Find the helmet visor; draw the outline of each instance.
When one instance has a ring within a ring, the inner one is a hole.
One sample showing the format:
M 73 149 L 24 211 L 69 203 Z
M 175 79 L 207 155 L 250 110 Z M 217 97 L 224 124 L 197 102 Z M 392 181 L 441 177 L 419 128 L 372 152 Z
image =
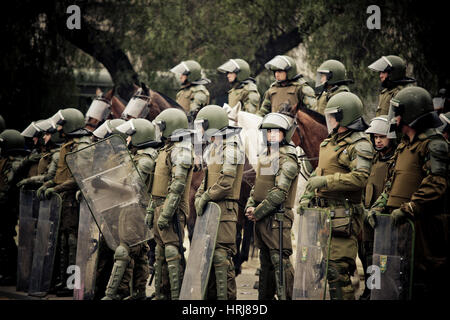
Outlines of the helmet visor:
M 185 62 L 181 62 L 181 63 L 177 65 L 171 69 L 169 70 L 173 73 L 177 74 L 181 74 L 188 75 L 190 73 L 190 69 L 189 68 Z
M 21 132 L 21 134 L 22 136 L 30 138 L 37 137 L 42 130 L 36 125 L 36 122 L 32 122 L 28 127 Z
M 122 118 L 126 119 L 126 120 L 130 118 L 145 118 L 147 115 L 149 111 L 148 107 L 148 101 L 141 98 L 137 96 L 134 96 L 129 102 L 126 107 L 122 114 Z
M 50 119 L 46 119 L 46 120 L 39 121 L 36 125 L 37 126 L 44 132 L 47 133 L 52 133 L 56 132 L 56 128 L 52 123 Z
M 368 68 L 374 71 L 383 72 L 387 72 L 393 66 L 385 56 L 382 56 L 382 57 L 374 62 L 370 65 L 369 64 Z
M 259 129 L 282 129 L 287 131 L 291 127 L 293 120 L 289 119 L 290 118 L 282 114 L 276 113 L 268 113 L 263 119 L 259 127 Z
M 389 131 L 389 124 L 388 120 L 383 118 L 379 117 L 375 118 L 371 121 L 370 126 L 365 132 L 369 134 L 371 134 L 388 135 Z
M 323 87 L 326 82 L 331 78 L 331 72 L 328 70 L 318 70 L 316 77 L 315 88 Z
M 287 71 L 288 70 L 292 67 L 290 62 L 289 61 L 289 60 L 282 56 L 277 56 L 265 64 L 265 68 L 272 71 L 281 70 Z
M 340 112 L 340 109 L 338 108 L 332 108 L 330 109 L 326 109 L 325 112 L 325 116 L 328 132 L 330 135 L 333 131 L 333 128 L 334 130 L 337 126 L 339 122 L 337 119 Z
M 63 126 L 66 121 L 60 109 L 56 114 L 51 117 L 50 120 L 52 124 L 56 129 L 58 125 L 59 125 Z
M 240 69 L 240 68 L 236 61 L 232 59 L 230 59 L 230 60 L 218 67 L 217 70 L 222 73 L 237 73 Z
M 86 119 L 93 118 L 99 121 L 101 121 L 105 120 L 108 116 L 110 112 L 110 108 L 111 106 L 106 100 L 100 99 L 95 99 L 91 104 L 86 114 Z
M 164 131 L 166 127 L 165 121 L 157 120 L 159 121 L 155 120 L 151 123 L 153 123 L 155 127 L 155 141 L 161 142 L 162 140 Z
M 105 122 L 95 130 L 93 131 L 93 135 L 98 138 L 101 139 L 103 139 L 111 135 L 113 132 L 112 128 L 110 126 L 109 121 L 107 121 Z
M 136 133 L 136 129 L 133 122 L 134 119 L 131 119 L 117 127 L 116 126 L 116 130 L 127 135 L 127 136 L 131 136 L 135 134 Z M 112 130 L 111 131 L 112 133 Z

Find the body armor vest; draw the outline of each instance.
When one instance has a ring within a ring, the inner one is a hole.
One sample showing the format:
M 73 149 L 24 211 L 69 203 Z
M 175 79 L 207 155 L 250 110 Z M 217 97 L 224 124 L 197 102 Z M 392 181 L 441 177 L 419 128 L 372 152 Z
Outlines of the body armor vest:
M 53 157 L 54 152 L 48 152 L 43 155 L 38 164 L 37 175 L 44 175 L 47 171 L 49 165 L 52 160 L 52 155 Z
M 221 174 L 222 169 L 224 160 L 223 153 L 218 153 L 217 156 L 215 151 L 217 147 L 211 150 L 208 161 L 209 163 L 207 169 L 206 189 L 212 187 L 218 180 Z M 243 170 L 244 164 L 238 164 L 237 167 L 236 176 L 234 180 L 231 192 L 225 196 L 225 199 L 230 200 L 239 200 L 240 196 L 240 192 L 243 174 Z
M 183 108 L 185 112 L 189 112 L 190 110 L 191 98 L 192 94 L 192 90 L 190 89 L 183 89 L 179 91 L 176 97 L 176 102 L 183 107 Z
M 65 160 L 65 155 L 68 153 L 73 151 L 76 146 L 75 142 L 76 141 L 72 140 L 62 145 L 60 152 L 60 156 L 58 161 L 56 173 L 54 178 L 54 182 L 59 185 L 71 178 L 71 173 L 69 169 Z
M 282 103 L 290 102 L 289 103 L 291 106 L 298 105 L 299 102 L 297 92 L 302 87 L 293 85 L 290 85 L 285 87 L 279 86 L 274 86 L 269 89 L 269 98 L 271 102 L 271 112 L 278 112 Z
M 261 156 L 258 161 L 256 173 L 255 184 L 253 195 L 253 199 L 257 202 L 262 202 L 266 198 L 268 193 L 275 185 L 276 174 L 261 174 L 264 173 L 274 172 L 275 165 L 278 157 L 277 153 L 271 155 L 267 155 Z M 292 182 L 285 201 L 285 208 L 290 209 L 294 208 L 298 179 L 298 174 Z M 280 154 L 279 164 L 279 168 L 281 168 L 283 160 L 284 155 Z M 266 172 L 262 172 L 263 169 Z
M 359 140 L 352 140 L 352 134 L 335 144 L 331 141 L 320 147 L 319 160 L 318 166 L 316 171 L 318 176 L 334 175 L 336 173 L 341 173 L 345 174 L 350 172 L 351 170 L 345 166 L 341 165 L 338 160 L 342 152 L 346 151 L 347 146 Z M 319 195 L 317 196 L 340 201 L 344 201 L 347 199 L 351 202 L 357 204 L 361 202 L 362 190 L 352 191 L 329 191 L 325 188 L 320 188 L 317 193 Z
M 365 195 L 364 204 L 366 208 L 370 208 L 374 202 L 381 194 L 383 190 L 384 186 L 385 179 L 387 175 L 388 169 L 388 162 L 378 159 L 372 166 L 369 178 L 368 177 L 367 185 L 365 191 Z
M 171 152 L 173 148 L 172 147 L 168 148 L 163 148 L 159 153 L 156 162 L 155 170 L 154 175 L 154 182 L 152 186 L 151 193 L 152 196 L 163 197 L 165 198 L 169 192 L 169 185 L 171 181 L 172 177 L 172 165 L 170 157 Z M 188 174 L 185 188 L 181 197 L 181 201 L 180 205 L 184 204 L 187 207 L 189 203 L 189 199 L 190 187 L 192 179 L 193 170 L 192 167 Z
M 387 206 L 398 208 L 402 203 L 410 201 L 411 196 L 418 188 L 425 176 L 422 169 L 422 165 L 420 157 L 420 153 L 418 150 L 424 141 L 416 141 L 415 143 L 403 147 L 398 153 L 394 170 L 394 177 L 388 199 Z

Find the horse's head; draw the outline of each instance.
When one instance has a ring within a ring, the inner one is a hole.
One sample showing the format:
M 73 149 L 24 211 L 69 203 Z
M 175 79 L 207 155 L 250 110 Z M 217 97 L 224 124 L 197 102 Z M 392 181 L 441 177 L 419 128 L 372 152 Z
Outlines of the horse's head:
M 241 110 L 241 102 L 238 102 L 235 106 L 231 106 L 226 103 L 225 103 L 223 107 L 224 109 L 227 113 L 229 121 L 229 125 L 237 126 L 238 124 L 238 115 Z
M 297 127 L 293 137 L 293 142 L 304 150 L 306 155 L 309 159 L 314 168 L 317 166 L 320 146 L 320 144 L 328 135 L 328 131 L 326 125 L 325 117 L 319 113 L 305 107 L 300 107 L 295 114 Z

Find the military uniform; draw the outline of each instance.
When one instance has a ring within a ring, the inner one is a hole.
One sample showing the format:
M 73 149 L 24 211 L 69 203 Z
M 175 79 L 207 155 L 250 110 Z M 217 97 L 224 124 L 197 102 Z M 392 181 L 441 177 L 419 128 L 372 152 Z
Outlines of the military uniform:
M 210 299 L 222 299 L 235 300 L 237 295 L 236 291 L 235 272 L 232 257 L 237 253 L 236 242 L 236 228 L 238 209 L 238 203 L 243 173 L 244 159 L 243 147 L 238 135 L 232 137 L 214 142 L 209 144 L 204 154 L 205 161 L 208 166 L 203 181 L 196 194 L 196 199 L 200 198 L 206 191 L 208 198 L 218 204 L 221 210 L 221 215 L 216 244 L 213 256 L 213 268 L 211 274 L 214 273 L 215 277 L 215 282 L 211 276 L 208 285 L 207 297 Z M 216 295 L 212 294 L 216 291 Z
M 336 85 L 329 89 L 322 92 L 317 98 L 317 112 L 324 114 L 324 111 L 326 107 L 327 102 L 335 95 L 341 92 L 350 92 L 350 89 L 345 85 Z
M 288 56 L 278 55 L 265 64 L 265 68 L 274 72 L 281 71 L 286 71 L 286 80 L 279 82 L 277 81 L 271 84 L 270 88 L 265 92 L 260 109 L 257 113 L 257 115 L 264 117 L 266 114 L 279 111 L 281 104 L 286 103 L 293 107 L 298 107 L 302 106 L 313 110 L 317 110 L 317 102 L 315 96 L 314 90 L 310 87 L 302 76 L 297 74 L 297 67 L 294 59 Z
M 263 96 L 263 101 L 260 109 L 256 114 L 262 117 L 271 112 L 278 112 L 281 104 L 287 102 L 292 106 L 297 106 L 302 105 L 310 109 L 315 110 L 317 109 L 317 104 L 314 92 L 314 90 L 307 84 L 305 79 L 299 77 L 299 79 L 282 84 L 277 82 L 272 83 L 270 87 Z
M 54 148 L 48 151 L 43 153 L 37 165 L 36 174 L 22 181 L 25 184 L 33 184 L 38 185 L 50 180 L 53 180 L 55 176 L 60 153 L 59 154 L 60 148 Z
M 367 182 L 370 173 L 374 152 L 368 136 L 363 132 L 367 127 L 362 118 L 363 106 L 361 100 L 353 93 L 341 92 L 330 99 L 325 110 L 325 115 L 330 136 L 320 144 L 319 161 L 318 166 L 308 181 L 305 193 L 301 198 L 300 210 L 306 201 L 309 206 L 317 206 L 330 211 L 331 221 L 331 241 L 329 249 L 328 270 L 327 276 L 329 287 L 330 297 L 334 300 L 355 300 L 354 291 L 350 278 L 356 269 L 356 258 L 358 247 L 357 237 L 361 230 L 364 211 L 362 203 L 362 194 Z M 335 118 L 334 128 L 331 121 L 331 117 Z M 339 130 L 341 127 L 347 130 Z
M 379 102 L 376 111 L 376 116 L 387 115 L 390 107 L 390 100 L 402 89 L 408 84 L 415 82 L 415 79 L 406 77 L 406 62 L 401 58 L 394 55 L 387 56 L 383 56 L 367 67 L 373 71 L 389 73 L 386 78 L 381 84 L 382 88 L 379 98 Z
M 330 296 L 334 299 L 354 299 L 354 293 L 350 278 L 356 269 L 356 258 L 358 246 L 357 237 L 361 230 L 364 211 L 361 201 L 361 196 L 370 173 L 373 150 L 368 138 L 364 133 L 351 131 L 339 134 L 335 133 L 323 141 L 320 147 L 319 163 L 313 176 L 327 176 L 327 187 L 319 189 L 316 200 L 318 206 L 336 210 L 336 219 L 332 222 L 332 226 L 336 226 L 340 223 L 338 213 L 339 208 L 350 210 L 350 218 L 347 223 L 336 229 L 332 228 L 332 234 L 329 261 L 328 280 L 330 287 Z
M 254 214 L 257 220 L 255 227 L 255 244 L 260 250 L 260 269 L 258 295 L 259 300 L 272 300 L 276 291 L 279 300 L 284 295 L 278 287 L 280 262 L 279 253 L 280 246 L 279 239 L 279 219 L 276 215 L 280 205 L 284 204 L 285 210 L 283 217 L 283 265 L 285 282 L 286 298 L 291 300 L 294 275 L 294 270 L 289 258 L 292 253 L 291 231 L 294 218 L 292 210 L 295 200 L 299 168 L 295 147 L 289 143 L 279 147 L 279 152 L 261 156 L 257 165 L 255 184 L 251 191 L 246 207 L 256 207 Z M 263 169 L 273 171 L 272 174 L 263 174 Z
M 341 92 L 350 92 L 350 89 L 345 85 L 354 81 L 347 79 L 347 73 L 344 64 L 337 60 L 330 59 L 332 60 L 327 60 L 321 64 L 317 70 L 316 89 L 320 89 L 320 93 L 317 97 L 317 111 L 323 115 L 328 102 L 333 96 Z
M 182 106 L 186 113 L 192 112 L 198 112 L 201 108 L 209 103 L 210 96 L 208 91 L 204 85 L 198 84 L 199 85 L 191 84 L 186 84 L 188 85 L 183 85 L 176 95 L 176 102 Z
M 130 261 L 128 263 L 121 282 L 118 287 L 117 294 L 122 297 L 126 297 L 128 294 L 131 281 L 133 284 L 133 296 L 145 296 L 145 292 L 149 271 L 148 257 L 147 255 L 149 248 L 147 243 L 142 243 L 128 248 Z M 156 149 L 149 147 L 137 151 L 133 159 L 141 176 L 144 180 L 148 192 L 150 192 L 152 188 L 155 165 L 158 153 Z
M 240 102 L 242 106 L 242 110 L 246 112 L 252 113 L 256 113 L 259 107 L 260 101 L 260 95 L 257 88 L 255 82 L 251 80 L 247 80 L 236 84 L 228 91 L 228 104 L 233 107 Z
M 15 280 L 17 257 L 17 247 L 14 238 L 16 234 L 15 228 L 17 223 L 18 214 L 19 192 L 15 185 L 25 174 L 24 170 L 21 170 L 24 159 L 24 155 L 9 155 L 0 157 L 0 205 L 4 214 L 2 216 L 2 222 L 0 226 L 0 284 L 9 276 L 13 282 Z
M 428 129 L 422 133 L 417 135 L 411 143 L 408 136 L 403 137 L 394 155 L 394 164 L 389 174 L 390 178 L 383 193 L 387 196 L 386 209 L 389 213 L 398 208 L 412 215 L 415 219 L 415 229 L 416 235 L 414 257 L 414 283 L 413 294 L 416 298 L 429 296 L 440 292 L 432 290 L 442 288 L 439 283 L 444 280 L 447 270 L 444 270 L 445 261 L 448 257 L 448 250 L 445 246 L 447 233 L 446 226 L 442 224 L 442 217 L 448 182 L 447 176 L 448 158 L 448 145 L 440 133 L 435 129 Z
M 180 289 L 182 281 L 182 268 L 181 261 L 185 259 L 181 257 L 181 253 L 179 233 L 181 234 L 181 243 L 184 239 L 184 229 L 186 217 L 189 213 L 189 193 L 192 176 L 193 152 L 191 143 L 187 141 L 180 142 L 168 142 L 160 151 L 156 163 L 153 186 L 151 191 L 152 197 L 152 206 L 154 210 L 153 228 L 156 242 L 155 282 L 156 296 L 158 300 L 167 298 L 161 293 L 163 264 L 166 260 L 169 270 L 169 278 L 171 290 L 171 299 L 178 299 Z M 168 226 L 163 229 L 159 229 L 158 222 L 161 216 L 168 220 Z
M 72 176 L 65 160 L 65 155 L 70 152 L 74 152 L 84 147 L 88 146 L 91 142 L 88 136 L 78 138 L 74 138 L 61 146 L 57 167 L 54 179 L 44 184 L 54 182 L 54 186 L 55 192 L 60 193 L 62 199 L 61 218 L 59 229 L 58 240 L 60 263 L 60 275 L 61 279 L 67 279 L 67 267 L 76 263 L 76 251 L 78 231 L 79 213 L 79 204 L 75 197 L 78 186 L 76 182 Z
M 379 102 L 376 111 L 376 116 L 384 115 L 388 115 L 390 105 L 390 101 L 400 90 L 404 88 L 404 86 L 400 85 L 399 85 L 392 88 L 383 88 L 379 96 Z

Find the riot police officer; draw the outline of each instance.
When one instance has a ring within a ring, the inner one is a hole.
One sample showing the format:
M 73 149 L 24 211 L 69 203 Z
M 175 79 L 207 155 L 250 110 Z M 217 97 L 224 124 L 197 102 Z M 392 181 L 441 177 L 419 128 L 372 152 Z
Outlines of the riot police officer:
M 245 157 L 242 144 L 239 136 L 240 128 L 228 126 L 228 118 L 224 109 L 215 105 L 207 105 L 197 114 L 195 125 L 204 135 L 206 139 L 210 142 L 204 153 L 204 159 L 207 165 L 204 178 L 195 196 L 195 208 L 198 215 L 202 215 L 204 208 L 209 201 L 214 201 L 219 205 L 221 212 L 217 238 L 213 256 L 213 266 L 211 274 L 214 273 L 215 283 L 210 275 L 207 293 L 207 298 L 216 298 L 220 300 L 236 300 L 236 293 L 235 272 L 232 257 L 236 252 L 236 228 L 238 207 Z M 216 297 L 211 296 L 212 291 L 216 291 Z
M 347 78 L 346 69 L 344 65 L 340 61 L 334 60 L 327 60 L 321 64 L 317 70 L 316 88 L 316 92 L 319 91 L 317 98 L 317 111 L 323 115 L 327 104 L 331 97 L 341 92 L 351 92 L 347 85 L 348 84 L 354 82 Z
M 25 149 L 25 139 L 17 130 L 7 129 L 0 133 L 0 148 L 1 152 L 0 163 L 0 203 L 2 210 L 2 222 L 0 225 L 0 285 L 13 285 L 16 280 L 17 246 L 14 240 L 16 233 L 15 229 L 18 215 L 19 191 L 15 184 L 25 177 L 26 171 L 23 162 L 28 153 Z
M 396 146 L 396 135 L 394 131 L 390 131 L 390 127 L 387 115 L 383 115 L 372 119 L 370 126 L 366 131 L 370 136 L 373 146 L 376 151 L 372 164 L 372 166 L 363 197 L 364 201 L 364 208 L 369 209 L 381 194 L 384 188 L 384 184 L 387 177 L 388 167 L 390 163 L 389 161 L 393 156 Z M 374 235 L 373 228 L 370 224 L 373 219 L 365 219 L 363 224 L 362 233 L 362 241 L 360 241 L 358 248 L 358 254 L 363 266 L 364 272 L 366 272 L 368 266 L 372 265 L 372 259 Z M 366 285 L 363 293 L 359 299 L 368 299 L 370 296 L 370 291 Z M 371 274 L 365 273 L 366 280 Z
M 206 78 L 202 78 L 201 67 L 199 63 L 193 60 L 182 61 L 182 62 L 171 69 L 170 71 L 180 75 L 181 88 L 179 90 L 176 96 L 176 102 L 181 105 L 188 115 L 188 121 L 191 122 L 195 119 L 195 116 L 201 108 L 208 104 L 210 100 L 210 96 L 209 92 L 206 88 L 205 85 L 210 83 L 210 80 Z
M 290 105 L 299 107 L 301 105 L 310 109 L 316 110 L 317 106 L 314 90 L 309 86 L 304 78 L 299 74 L 297 74 L 297 67 L 293 58 L 283 55 L 278 55 L 265 64 L 265 68 L 274 72 L 274 76 L 276 81 L 272 83 L 269 89 L 265 92 L 261 106 L 256 115 L 262 116 L 262 117 L 271 112 L 279 112 L 281 103 L 289 103 Z
M 22 180 L 17 184 L 18 187 L 25 186 L 33 188 L 40 186 L 47 181 L 51 180 L 55 177 L 57 166 L 59 159 L 59 152 L 61 145 L 64 141 L 56 130 L 56 129 L 49 119 L 35 125 L 39 126 L 43 133 L 44 147 L 44 151 L 38 163 L 36 175 Z
M 431 95 L 424 89 L 420 87 L 408 87 L 399 91 L 391 101 L 391 107 L 389 111 L 389 120 L 396 120 L 397 130 L 404 134 L 393 158 L 394 165 L 390 167 L 389 178 L 382 193 L 373 206 L 373 210 L 389 213 L 393 226 L 398 226 L 404 223 L 409 219 L 414 221 L 415 231 L 415 239 L 413 285 L 412 297 L 418 299 L 438 297 L 447 290 L 449 279 L 447 273 L 448 262 L 447 231 L 442 217 L 445 199 L 448 194 L 448 182 L 447 178 L 448 162 L 448 145 L 442 135 L 437 129 L 442 123 L 434 110 Z M 373 224 L 377 225 L 376 218 Z
M 57 285 L 57 294 L 63 295 L 67 295 L 71 294 L 69 289 L 65 286 L 67 277 L 67 267 L 71 265 L 75 265 L 79 215 L 79 204 L 76 198 L 76 194 L 78 186 L 69 169 L 65 159 L 65 155 L 70 152 L 76 151 L 91 144 L 90 132 L 85 129 L 85 119 L 83 115 L 79 110 L 72 108 L 60 109 L 55 115 L 51 117 L 51 121 L 56 125 L 60 136 L 64 138 L 65 142 L 61 147 L 55 177 L 51 180 L 46 181 L 37 191 L 37 195 L 41 199 L 45 198 L 50 199 L 53 193 L 57 193 L 61 195 L 62 199 L 61 218 L 58 236 L 58 244 L 60 261 L 59 265 L 60 279 L 61 282 Z
M 114 258 L 114 265 L 106 291 L 106 295 L 104 299 L 120 299 L 126 297 L 131 281 L 133 282 L 133 293 L 130 298 L 133 299 L 145 299 L 146 295 L 145 292 L 147 279 L 149 274 L 148 257 L 147 258 L 148 246 L 146 242 L 130 247 L 122 241 L 115 251 Z M 153 182 L 153 176 L 158 152 L 157 148 L 160 144 L 156 139 L 155 127 L 151 122 L 145 119 L 132 119 L 118 126 L 114 129 L 110 128 L 111 132 L 115 130 L 127 135 L 127 143 L 133 154 L 133 159 L 140 174 L 144 181 L 148 192 L 150 192 Z
M 255 239 L 256 245 L 260 250 L 260 267 L 258 293 L 258 298 L 262 300 L 272 300 L 276 291 L 278 300 L 291 299 L 294 274 L 294 270 L 289 258 L 292 253 L 291 230 L 294 219 L 292 209 L 294 205 L 297 186 L 299 168 L 296 150 L 291 141 L 295 126 L 291 117 L 278 113 L 269 113 L 263 119 L 259 129 L 264 131 L 263 135 L 267 143 L 266 152 L 258 160 L 255 184 L 251 191 L 246 207 L 246 216 L 251 220 L 255 221 Z
M 228 92 L 228 104 L 232 107 L 236 106 L 240 101 L 241 105 L 241 110 L 255 114 L 259 107 L 260 101 L 260 96 L 254 79 L 250 77 L 250 67 L 246 61 L 242 59 L 231 59 L 217 68 L 218 71 L 226 74 L 228 80 L 232 87 Z
M 156 259 L 155 266 L 155 287 L 156 299 L 165 299 L 170 298 L 162 293 L 162 280 L 163 264 L 167 262 L 169 272 L 170 294 L 171 299 L 178 299 L 182 281 L 182 276 L 185 266 L 183 242 L 186 217 L 189 213 L 189 203 L 188 198 L 192 176 L 193 162 L 193 150 L 191 140 L 192 133 L 188 129 L 188 120 L 186 114 L 180 110 L 172 108 L 163 111 L 155 118 L 154 123 L 164 144 L 159 153 L 156 162 L 154 181 L 151 192 L 152 198 L 146 219 L 149 228 L 153 229 L 157 245 L 155 255 Z
M 370 173 L 374 152 L 368 136 L 363 132 L 368 128 L 362 117 L 363 105 L 361 101 L 354 93 L 342 92 L 337 94 L 328 101 L 325 113 L 328 128 L 330 135 L 320 144 L 319 162 L 318 166 L 308 181 L 305 192 L 301 198 L 299 209 L 305 206 L 316 206 L 328 211 L 331 217 L 332 232 L 329 253 L 327 278 L 329 285 L 329 292 L 332 300 L 355 300 L 354 291 L 350 278 L 356 269 L 356 258 L 358 246 L 357 236 L 360 232 L 364 211 L 362 203 L 362 194 L 367 182 Z
M 388 114 L 391 99 L 407 84 L 415 82 L 415 79 L 406 77 L 406 64 L 403 59 L 395 55 L 390 55 L 388 56 L 383 56 L 367 67 L 370 69 L 379 72 L 379 75 L 381 83 L 381 92 L 380 92 L 378 105 L 376 111 L 376 116 Z

